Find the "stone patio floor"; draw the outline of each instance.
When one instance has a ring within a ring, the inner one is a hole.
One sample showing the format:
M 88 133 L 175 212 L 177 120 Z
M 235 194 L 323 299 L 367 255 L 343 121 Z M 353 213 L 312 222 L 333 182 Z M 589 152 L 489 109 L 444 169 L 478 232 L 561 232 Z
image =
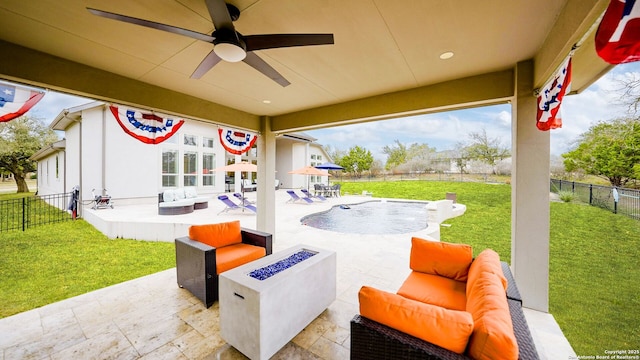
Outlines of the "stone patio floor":
M 219 336 L 219 311 L 217 301 L 209 310 L 188 291 L 177 286 L 175 268 L 115 285 L 9 317 L 0 319 L 0 359 L 247 359 L 228 344 Z M 335 250 L 338 256 L 337 275 L 337 299 L 316 319 L 273 357 L 273 359 L 348 359 L 350 340 L 349 322 L 358 311 L 358 291 L 363 284 L 394 292 L 398 289 L 410 271 L 408 264 L 411 236 L 426 236 L 426 231 L 399 235 L 374 235 L 344 234 L 311 228 L 300 223 L 299 219 L 306 214 L 324 210 L 338 204 L 351 204 L 372 199 L 359 196 L 331 197 L 327 202 L 309 205 L 285 203 L 289 196 L 282 190 L 276 191 L 276 230 L 274 238 L 274 253 L 300 243 Z M 211 200 L 209 209 L 194 212 L 191 218 L 187 215 L 156 217 L 151 214 L 157 210 L 155 205 L 117 206 L 113 209 L 98 210 L 119 221 L 131 221 L 133 213 L 151 223 L 178 221 L 190 223 L 219 222 L 239 219 L 244 227 L 255 228 L 255 215 L 244 213 L 217 214 L 224 207 L 216 200 Z M 525 309 L 525 315 L 542 359 L 566 359 L 576 355 L 550 314 Z

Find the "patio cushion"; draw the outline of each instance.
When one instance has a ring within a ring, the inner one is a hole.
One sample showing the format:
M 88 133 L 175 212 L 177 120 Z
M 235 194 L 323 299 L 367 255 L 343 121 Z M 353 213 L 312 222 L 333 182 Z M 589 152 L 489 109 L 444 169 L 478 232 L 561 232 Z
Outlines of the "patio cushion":
M 501 267 L 499 255 L 494 251 L 490 249 L 485 249 L 475 258 L 469 269 L 467 283 L 475 283 L 479 275 L 483 272 L 489 272 L 497 275 L 506 291 L 507 287 L 507 281 Z M 470 287 L 467 287 L 467 297 L 469 297 L 469 293 Z
M 163 202 L 158 204 L 159 207 L 164 208 L 178 207 L 187 206 L 193 206 L 194 204 L 194 200 L 192 199 L 184 199 L 182 200 L 175 200 L 168 202 Z
M 477 277 L 473 283 L 469 283 L 467 293 L 467 311 L 472 315 L 474 323 L 474 329 L 470 339 L 467 352 L 473 359 L 518 359 L 518 346 L 514 333 L 512 320 L 502 281 L 497 274 L 484 272 Z
M 471 316 L 468 312 L 451 310 L 413 300 L 394 294 L 363 285 L 359 293 L 360 314 L 365 317 L 449 350 L 460 354 L 464 352 L 473 328 L 473 321 Z
M 247 244 L 241 243 L 218 248 L 216 251 L 216 272 L 218 274 L 257 259 L 264 257 L 266 254 L 265 248 Z
M 465 311 L 466 309 L 466 283 L 440 276 L 413 271 L 407 278 L 397 293 L 402 296 L 415 300 L 426 303 L 447 308 L 447 309 Z
M 415 271 L 442 276 L 459 281 L 467 281 L 468 272 L 473 259 L 472 249 L 470 245 L 462 244 L 456 244 L 434 241 L 413 237 L 410 258 L 410 268 Z M 500 267 L 499 260 L 498 267 Z
M 163 201 L 166 202 L 171 202 L 176 200 L 174 191 L 172 190 L 174 189 L 168 189 L 163 192 Z
M 186 187 L 188 188 L 184 188 L 184 192 L 185 198 L 189 199 L 190 198 L 195 198 L 198 196 L 197 193 L 196 189 L 193 187 Z
M 175 198 L 175 200 L 181 200 L 186 198 L 184 189 L 183 188 L 179 188 L 174 190 Z
M 242 242 L 240 221 L 232 221 L 223 223 L 200 225 L 192 225 L 189 229 L 189 237 L 193 239 L 209 245 L 216 248 L 220 248 L 228 245 L 237 244 Z

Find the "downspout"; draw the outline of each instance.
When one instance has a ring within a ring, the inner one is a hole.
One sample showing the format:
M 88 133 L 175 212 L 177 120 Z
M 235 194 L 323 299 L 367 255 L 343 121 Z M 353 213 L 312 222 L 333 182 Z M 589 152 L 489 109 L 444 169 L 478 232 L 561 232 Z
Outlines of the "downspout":
M 101 172 L 102 170 L 101 179 L 101 194 L 106 197 L 106 138 L 106 105 L 104 105 L 102 111 L 102 161 L 101 168 L 102 166 Z
M 78 154 L 79 166 L 78 164 L 79 176 L 79 183 L 78 185 L 80 189 L 79 197 L 78 201 L 79 201 L 77 212 L 78 217 L 82 218 L 83 209 L 82 205 L 83 199 L 83 182 L 82 159 L 83 159 L 82 152 L 83 148 L 82 143 L 83 134 L 82 123 L 82 115 L 77 119 L 72 118 L 68 116 L 69 112 L 67 108 L 64 112 L 63 118 L 69 119 L 73 122 L 77 122 L 79 127 L 79 140 L 78 144 L 79 148 Z M 66 168 L 68 165 L 65 158 L 65 183 L 66 181 Z

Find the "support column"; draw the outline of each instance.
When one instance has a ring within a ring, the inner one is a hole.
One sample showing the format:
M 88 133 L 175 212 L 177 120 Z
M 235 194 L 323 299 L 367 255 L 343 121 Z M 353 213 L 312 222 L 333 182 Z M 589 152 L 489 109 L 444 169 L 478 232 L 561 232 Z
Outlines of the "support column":
M 550 206 L 549 199 L 550 167 L 549 163 L 550 151 L 550 132 L 539 131 L 536 126 L 536 99 L 533 93 L 534 64 L 532 59 L 518 63 L 515 70 L 516 92 L 512 106 L 512 227 L 511 266 L 519 289 L 523 298 L 523 306 L 548 313 L 549 273 Z
M 276 136 L 271 130 L 271 118 L 263 115 L 260 119 L 260 133 L 257 144 L 258 156 L 257 189 L 257 230 L 273 234 L 273 241 L 276 242 L 275 225 L 275 173 L 276 169 L 275 165 L 276 159 Z

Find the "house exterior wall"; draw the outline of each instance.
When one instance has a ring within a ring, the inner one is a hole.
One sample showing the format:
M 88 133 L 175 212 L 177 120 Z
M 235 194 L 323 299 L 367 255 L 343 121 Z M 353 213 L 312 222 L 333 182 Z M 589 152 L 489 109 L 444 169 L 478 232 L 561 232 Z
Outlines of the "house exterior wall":
M 64 179 L 65 159 L 65 151 L 58 151 L 42 159 L 38 163 L 37 191 L 39 195 L 50 194 L 59 194 L 71 191 L 72 186 L 66 188 Z
M 75 185 L 81 185 L 81 201 L 90 202 L 93 198 L 92 189 L 96 195 L 102 194 L 103 188 L 115 200 L 137 203 L 157 202 L 158 193 L 166 188 L 179 187 L 192 184 L 185 182 L 187 177 L 194 180 L 198 194 L 210 194 L 224 192 L 224 172 L 212 173 L 211 169 L 224 165 L 224 155 L 225 151 L 219 143 L 216 125 L 185 119 L 185 123 L 176 134 L 164 142 L 156 145 L 143 143 L 124 132 L 107 106 L 100 106 L 81 110 L 80 121 L 71 123 L 65 130 L 66 142 L 65 160 L 61 165 L 66 178 L 61 178 L 61 184 L 66 182 L 67 192 Z M 177 156 L 177 168 L 175 186 L 163 186 L 162 165 L 164 151 L 173 151 Z M 183 172 L 193 170 L 184 168 L 185 154 L 194 154 L 195 165 L 193 173 L 186 174 Z M 49 158 L 39 160 L 39 169 L 46 170 L 45 166 L 53 160 Z M 48 186 L 42 189 L 44 193 L 54 193 L 60 189 Z M 207 169 L 203 168 L 205 154 L 209 156 Z M 207 186 L 203 184 L 203 175 L 210 175 Z M 51 184 L 51 169 L 46 181 Z

